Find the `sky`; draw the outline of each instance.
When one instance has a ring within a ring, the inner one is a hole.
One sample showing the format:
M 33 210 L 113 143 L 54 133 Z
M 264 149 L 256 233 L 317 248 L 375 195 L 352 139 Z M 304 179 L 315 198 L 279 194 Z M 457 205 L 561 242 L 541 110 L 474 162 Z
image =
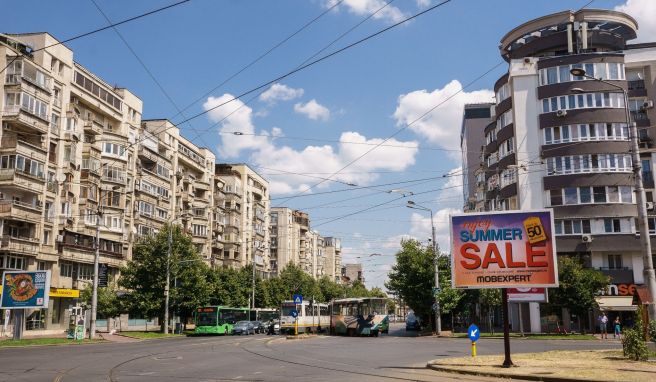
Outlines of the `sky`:
M 580 7 L 623 10 L 636 18 L 640 27 L 638 41 L 656 41 L 656 22 L 647 18 L 656 14 L 656 0 L 536 0 L 529 3 L 525 0 L 452 0 L 424 14 L 235 100 L 234 98 L 440 3 L 432 0 L 362 0 L 288 0 L 266 1 L 192 0 L 175 7 L 65 44 L 74 51 L 74 59 L 110 84 L 127 88 L 144 101 L 144 119 L 168 118 L 179 125 L 184 136 L 214 152 L 219 162 L 246 163 L 270 181 L 271 206 L 284 206 L 309 212 L 312 228 L 324 236 L 334 236 L 342 239 L 343 262 L 362 262 L 367 286 L 383 287 L 402 238 L 413 237 L 428 245 L 431 234 L 431 211 L 441 251 L 449 251 L 449 215 L 463 208 L 459 137 L 464 103 L 493 101 L 493 83 L 508 70 L 497 50 L 501 37 L 516 26 L 543 15 Z M 177 2 L 173 0 L 92 0 L 46 1 L 23 0 L 1 8 L 0 33 L 47 32 L 63 40 Z M 409 199 L 425 210 L 406 208 Z

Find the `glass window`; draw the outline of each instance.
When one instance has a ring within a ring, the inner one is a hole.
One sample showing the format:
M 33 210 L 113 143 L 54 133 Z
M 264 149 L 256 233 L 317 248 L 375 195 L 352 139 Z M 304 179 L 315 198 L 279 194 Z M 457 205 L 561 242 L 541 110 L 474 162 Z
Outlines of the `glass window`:
M 552 68 L 547 68 L 547 83 L 549 84 L 553 84 L 558 82 L 557 73 L 557 68 L 555 67 L 550 67 Z
M 564 191 L 565 196 L 564 200 L 564 204 L 578 204 L 578 201 L 577 188 L 565 188 Z
M 616 63 L 610 63 L 608 64 L 609 68 L 609 79 L 615 80 L 619 79 L 619 73 L 618 64 Z
M 564 65 L 566 66 L 560 66 L 558 67 L 560 76 L 560 82 L 566 82 L 571 81 L 571 76 L 569 71 L 570 69 L 568 65 Z
M 596 67 L 598 77 L 604 79 L 608 79 L 607 76 L 606 63 L 598 63 L 596 64 L 595 65 L 595 69 Z
M 582 187 L 579 189 L 580 193 L 580 202 L 583 203 L 591 203 L 592 199 L 591 191 L 590 187 Z
M 559 189 L 555 190 L 550 190 L 550 196 L 551 206 L 556 206 L 561 205 L 563 204 L 562 191 Z
M 579 125 L 579 135 L 581 139 L 582 140 L 586 140 L 588 135 L 588 129 L 587 125 Z
M 562 221 L 555 221 L 554 226 L 555 224 L 555 232 L 557 235 L 561 235 L 562 233 Z
M 606 203 L 606 191 L 605 187 L 593 187 L 594 202 L 597 203 Z
M 581 221 L 579 220 L 573 220 L 572 223 L 572 229 L 573 233 L 578 234 L 582 233 L 581 228 Z
M 587 63 L 583 66 L 585 66 L 585 70 L 587 75 L 594 77 L 595 77 L 595 75 L 594 64 L 590 63 Z
M 617 186 L 608 186 L 608 202 L 613 203 L 617 203 L 620 201 L 619 198 L 619 190 Z
M 552 142 L 552 128 L 546 128 L 545 131 L 545 143 L 547 144 L 551 144 Z
M 620 186 L 619 189 L 621 201 L 623 203 L 632 203 L 632 191 L 631 187 L 627 186 Z
M 553 97 L 550 99 L 551 105 L 551 111 L 555 111 L 558 110 L 558 106 L 557 97 Z
M 584 219 L 581 221 L 582 225 L 582 233 L 591 233 L 591 225 L 590 220 L 586 219 Z

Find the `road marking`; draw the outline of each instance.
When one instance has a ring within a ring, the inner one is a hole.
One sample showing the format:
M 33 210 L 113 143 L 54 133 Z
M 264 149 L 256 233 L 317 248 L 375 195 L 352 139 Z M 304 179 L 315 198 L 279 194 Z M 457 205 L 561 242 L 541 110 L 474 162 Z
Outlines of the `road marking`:
M 258 374 L 262 374 L 263 373 L 259 371 L 257 372 L 252 373 L 256 375 Z

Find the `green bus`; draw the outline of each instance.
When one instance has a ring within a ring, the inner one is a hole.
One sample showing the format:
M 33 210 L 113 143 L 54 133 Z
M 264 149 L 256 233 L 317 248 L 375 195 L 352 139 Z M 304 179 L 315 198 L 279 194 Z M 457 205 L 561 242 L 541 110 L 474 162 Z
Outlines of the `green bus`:
M 239 321 L 249 321 L 249 308 L 236 308 L 221 306 L 207 306 L 198 308 L 195 313 L 195 334 L 222 334 L 227 335 L 231 334 L 235 323 Z

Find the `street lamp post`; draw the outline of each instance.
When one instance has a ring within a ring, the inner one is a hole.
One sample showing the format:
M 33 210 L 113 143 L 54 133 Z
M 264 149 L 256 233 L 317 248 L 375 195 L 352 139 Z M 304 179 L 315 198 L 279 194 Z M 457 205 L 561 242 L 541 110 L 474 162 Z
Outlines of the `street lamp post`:
M 435 275 L 434 282 L 435 288 L 439 288 L 439 256 L 437 252 L 437 247 L 435 229 L 432 210 L 426 207 L 416 204 L 414 201 L 410 200 L 407 203 L 407 207 L 409 208 L 427 211 L 430 213 L 432 240 L 432 245 L 433 253 L 435 257 Z M 435 301 L 435 311 L 436 333 L 438 336 L 441 335 L 441 323 L 440 308 L 439 299 L 436 293 L 434 297 Z
M 637 127 L 635 123 L 631 123 L 631 119 L 629 105 L 628 92 L 625 88 L 608 81 L 588 75 L 584 69 L 578 68 L 574 68 L 569 71 L 573 76 L 582 77 L 597 81 L 610 86 L 622 92 L 624 99 L 625 116 L 627 125 L 630 129 L 632 152 L 632 159 L 637 201 L 637 209 L 640 228 L 640 234 L 643 256 L 643 272 L 646 284 L 650 293 L 652 300 L 647 302 L 648 306 L 649 315 L 651 319 L 656 319 L 656 304 L 654 303 L 656 298 L 656 276 L 654 270 L 648 224 L 645 192 L 643 181 L 641 160 L 640 159 Z M 579 87 L 571 90 L 574 91 L 583 91 Z

